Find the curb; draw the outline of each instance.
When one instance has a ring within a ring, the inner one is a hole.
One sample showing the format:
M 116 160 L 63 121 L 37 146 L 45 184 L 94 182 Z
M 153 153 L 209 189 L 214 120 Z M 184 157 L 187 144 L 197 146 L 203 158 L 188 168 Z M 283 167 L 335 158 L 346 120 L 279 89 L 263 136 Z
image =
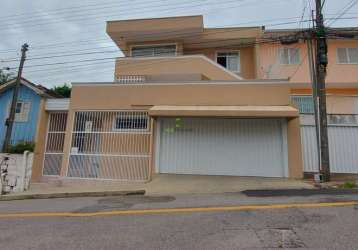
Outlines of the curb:
M 33 199 L 46 199 L 67 198 L 89 197 L 97 197 L 118 196 L 143 195 L 145 194 L 145 190 L 136 190 L 132 191 L 112 191 L 96 192 L 92 192 L 70 193 L 61 193 L 39 194 L 26 194 L 12 195 L 8 195 L 0 196 L 0 201 L 24 200 Z

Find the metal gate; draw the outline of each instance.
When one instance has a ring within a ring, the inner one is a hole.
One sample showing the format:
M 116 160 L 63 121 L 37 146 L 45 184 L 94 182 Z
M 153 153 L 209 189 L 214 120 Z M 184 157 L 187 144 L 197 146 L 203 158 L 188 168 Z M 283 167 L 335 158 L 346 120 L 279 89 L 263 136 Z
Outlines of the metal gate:
M 61 168 L 63 156 L 63 149 L 64 145 L 65 135 L 67 120 L 67 112 L 55 112 L 49 114 L 47 130 L 46 143 L 44 158 L 43 171 L 43 175 L 57 176 L 60 175 Z
M 151 147 L 151 125 L 147 111 L 80 111 L 75 113 L 74 118 L 74 123 L 72 135 L 67 177 L 86 178 L 128 180 L 147 180 L 150 175 Z
M 358 174 L 358 116 L 354 115 L 329 115 L 328 118 L 329 125 L 328 126 L 329 146 L 330 158 L 330 167 L 332 173 L 347 173 Z M 304 172 L 314 173 L 319 171 L 318 160 L 316 134 L 314 123 L 314 119 L 312 115 L 301 116 L 301 134 L 303 151 L 304 161 Z M 340 118 L 338 121 L 336 117 Z

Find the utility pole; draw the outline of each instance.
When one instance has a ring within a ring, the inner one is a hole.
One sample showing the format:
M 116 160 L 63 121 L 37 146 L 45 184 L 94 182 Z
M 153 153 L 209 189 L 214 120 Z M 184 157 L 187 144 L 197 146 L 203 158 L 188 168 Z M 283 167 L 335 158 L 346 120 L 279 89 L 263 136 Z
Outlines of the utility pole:
M 314 118 L 315 122 L 316 138 L 317 150 L 318 158 L 317 156 L 318 162 L 318 166 L 321 166 L 320 143 L 320 133 L 319 124 L 320 122 L 319 117 L 317 93 L 317 79 L 316 74 L 315 57 L 313 42 L 312 38 L 312 34 L 311 32 L 306 40 L 308 53 L 308 59 L 310 71 L 311 81 L 312 92 L 312 96 L 314 108 Z
M 323 16 L 322 9 L 322 4 L 321 0 L 316 0 L 316 67 L 317 87 L 316 92 L 317 90 L 319 113 L 320 151 L 321 159 L 320 172 L 322 176 L 322 181 L 327 183 L 330 179 L 330 169 L 328 139 L 327 119 L 326 100 L 326 89 L 325 85 L 326 71 L 328 62 L 327 49 L 327 42 Z
M 6 126 L 7 126 L 5 138 L 3 147 L 3 151 L 6 152 L 8 151 L 11 142 L 11 138 L 13 126 L 15 119 L 16 106 L 19 92 L 21 83 L 21 80 L 24 63 L 26 59 L 26 53 L 28 50 L 29 45 L 25 43 L 25 44 L 22 45 L 22 49 L 21 50 L 22 54 L 21 58 L 17 77 L 12 100 L 8 119 L 6 121 Z

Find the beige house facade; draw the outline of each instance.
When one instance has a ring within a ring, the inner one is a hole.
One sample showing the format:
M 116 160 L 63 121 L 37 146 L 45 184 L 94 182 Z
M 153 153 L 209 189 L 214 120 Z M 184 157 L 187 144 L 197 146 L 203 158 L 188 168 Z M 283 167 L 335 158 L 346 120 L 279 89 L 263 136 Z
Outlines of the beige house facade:
M 205 28 L 202 16 L 115 21 L 107 22 L 107 32 L 125 56 L 115 60 L 114 82 L 92 82 L 74 83 L 71 98 L 60 103 L 50 103 L 44 106 L 39 123 L 40 134 L 37 139 L 33 176 L 33 180 L 38 181 L 46 177 L 106 180 L 150 181 L 155 173 L 181 174 L 249 176 L 303 178 L 303 163 L 300 120 L 301 103 L 292 104 L 292 96 L 305 97 L 310 95 L 308 63 L 300 56 L 296 58 L 294 52 L 304 54 L 305 44 L 300 42 L 296 45 L 302 50 L 289 50 L 287 46 L 263 41 L 270 34 L 262 27 L 224 28 Z M 339 66 L 331 66 L 328 84 L 329 93 L 335 95 L 327 98 L 334 104 L 331 110 L 342 113 L 353 112 L 356 92 L 353 76 L 344 82 L 336 75 Z M 337 45 L 332 41 L 332 50 Z M 277 56 L 283 63 L 277 63 Z M 340 95 L 343 99 L 337 99 L 336 95 Z

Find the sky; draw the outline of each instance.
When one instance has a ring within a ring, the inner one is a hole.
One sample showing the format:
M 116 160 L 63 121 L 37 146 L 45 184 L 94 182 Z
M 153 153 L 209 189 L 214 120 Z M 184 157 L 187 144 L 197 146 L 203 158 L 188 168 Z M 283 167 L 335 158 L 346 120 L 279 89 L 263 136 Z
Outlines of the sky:
M 113 81 L 115 57 L 124 56 L 105 32 L 106 21 L 145 18 L 194 15 L 203 15 L 205 27 L 254 26 L 264 26 L 268 29 L 307 27 L 315 0 L 170 0 L 26 0 L 1 0 L 0 15 L 0 68 L 11 68 L 11 72 L 16 73 L 19 62 L 21 45 L 26 42 L 30 45 L 24 69 L 23 76 L 34 83 L 43 85 L 50 88 L 64 83 L 79 82 Z M 324 8 L 325 17 L 328 25 L 334 27 L 344 27 L 357 26 L 358 14 L 358 3 L 344 12 L 344 8 L 353 0 L 326 0 Z M 338 17 L 340 13 L 345 13 L 339 19 L 334 21 L 333 18 Z

